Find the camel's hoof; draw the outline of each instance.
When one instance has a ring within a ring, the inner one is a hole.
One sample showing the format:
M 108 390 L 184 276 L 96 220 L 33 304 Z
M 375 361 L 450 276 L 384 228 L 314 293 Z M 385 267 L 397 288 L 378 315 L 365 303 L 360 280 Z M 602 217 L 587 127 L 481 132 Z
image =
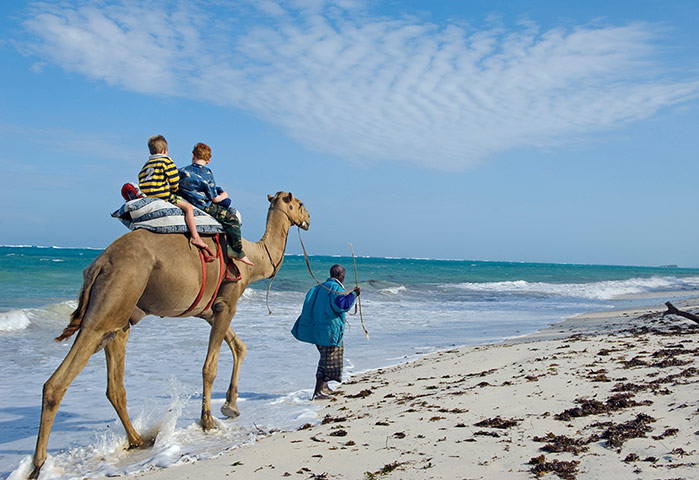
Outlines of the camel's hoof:
M 38 467 L 36 465 L 28 477 L 28 479 L 32 480 L 36 480 L 39 476 L 41 468 L 42 467 Z
M 155 442 L 155 438 L 149 438 L 151 439 L 142 440 L 144 439 L 139 439 L 139 441 L 135 442 L 130 442 L 128 449 L 130 450 L 135 449 L 148 448 L 153 446 Z
M 225 416 L 230 418 L 234 418 L 239 417 L 240 413 L 237 407 L 233 406 L 233 408 L 230 404 L 226 403 L 221 407 L 221 413 Z
M 210 412 L 207 411 L 202 414 L 201 420 L 201 424 L 204 431 L 208 431 L 213 429 L 215 428 L 215 424 L 213 418 L 210 413 Z

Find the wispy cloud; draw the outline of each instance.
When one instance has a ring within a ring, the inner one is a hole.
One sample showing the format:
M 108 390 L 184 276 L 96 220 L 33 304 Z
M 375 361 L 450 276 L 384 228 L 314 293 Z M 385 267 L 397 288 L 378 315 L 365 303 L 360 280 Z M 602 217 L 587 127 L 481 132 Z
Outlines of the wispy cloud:
M 481 27 L 452 23 L 439 26 L 416 18 L 373 16 L 357 1 L 299 0 L 284 2 L 264 1 L 231 6 L 212 1 L 153 7 L 134 2 L 33 4 L 30 18 L 23 24 L 30 35 L 25 47 L 41 59 L 107 84 L 146 94 L 182 96 L 242 109 L 282 128 L 307 148 L 367 164 L 379 161 L 401 162 L 441 169 L 465 169 L 494 154 L 519 147 L 544 147 L 648 117 L 660 109 L 698 97 L 699 80 L 696 76 L 681 78 L 664 72 L 654 47 L 657 31 L 649 24 L 593 25 L 542 30 L 530 21 L 510 28 L 496 23 Z

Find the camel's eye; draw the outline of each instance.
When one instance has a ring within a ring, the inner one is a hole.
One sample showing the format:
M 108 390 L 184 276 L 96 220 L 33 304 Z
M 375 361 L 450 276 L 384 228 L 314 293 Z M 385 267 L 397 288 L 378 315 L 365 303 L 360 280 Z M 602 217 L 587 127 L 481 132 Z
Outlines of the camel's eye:
M 289 209 L 292 210 L 293 210 L 293 205 L 289 205 Z

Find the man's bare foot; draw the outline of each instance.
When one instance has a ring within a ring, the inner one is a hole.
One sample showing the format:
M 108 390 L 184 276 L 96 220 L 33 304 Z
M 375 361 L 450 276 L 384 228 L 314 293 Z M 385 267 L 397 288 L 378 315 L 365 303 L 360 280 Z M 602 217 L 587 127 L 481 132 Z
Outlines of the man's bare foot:
M 330 398 L 330 396 L 325 394 L 326 393 L 319 392 L 315 392 L 311 400 L 326 400 Z
M 245 256 L 241 258 L 236 258 L 236 260 L 240 261 L 245 264 L 247 265 L 254 266 L 254 264 L 253 262 L 249 260 L 247 256 Z

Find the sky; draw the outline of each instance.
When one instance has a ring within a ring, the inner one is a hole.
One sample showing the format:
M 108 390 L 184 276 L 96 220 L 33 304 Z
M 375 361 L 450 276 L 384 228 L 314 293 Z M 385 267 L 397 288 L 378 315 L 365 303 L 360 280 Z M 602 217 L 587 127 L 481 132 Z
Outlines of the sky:
M 307 250 L 314 255 L 347 255 L 372 256 L 629 265 L 676 265 L 699 268 L 699 163 L 699 2 L 666 0 L 600 1 L 463 0 L 457 1 L 271 0 L 30 2 L 5 0 L 0 18 L 0 244 L 105 247 L 127 230 L 108 214 L 121 206 L 120 185 L 134 180 L 148 156 L 147 139 L 161 133 L 178 168 L 190 163 L 193 144 L 204 142 L 212 147 L 211 170 L 243 215 L 243 236 L 253 242 L 263 235 L 268 194 L 288 190 L 303 201 L 311 215 L 310 231 L 302 233 Z M 302 253 L 296 233 L 292 230 L 286 253 Z

